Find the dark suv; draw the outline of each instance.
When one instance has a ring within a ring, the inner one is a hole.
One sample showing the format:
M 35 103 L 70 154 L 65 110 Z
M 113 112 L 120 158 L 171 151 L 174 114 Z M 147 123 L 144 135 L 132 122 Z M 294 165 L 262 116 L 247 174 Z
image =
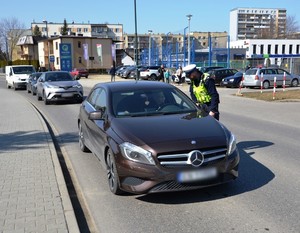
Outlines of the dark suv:
M 219 86 L 223 78 L 230 76 L 233 76 L 236 72 L 237 74 L 238 70 L 230 68 L 220 68 L 218 69 L 210 70 L 208 73 L 211 75 L 209 76 L 215 79 L 215 83 Z

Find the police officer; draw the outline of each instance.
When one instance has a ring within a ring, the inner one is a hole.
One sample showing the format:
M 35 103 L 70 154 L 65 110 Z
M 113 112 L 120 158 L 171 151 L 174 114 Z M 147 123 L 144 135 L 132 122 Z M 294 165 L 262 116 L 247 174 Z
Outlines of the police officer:
M 212 116 L 216 119 L 219 120 L 219 113 L 218 106 L 220 102 L 218 93 L 215 85 L 215 81 L 214 79 L 209 77 L 208 73 L 203 73 L 195 67 L 197 66 L 193 64 L 185 67 L 183 69 L 186 75 L 186 77 L 189 77 L 191 81 L 190 88 L 190 93 L 192 100 L 208 109 L 206 110 L 208 114 Z

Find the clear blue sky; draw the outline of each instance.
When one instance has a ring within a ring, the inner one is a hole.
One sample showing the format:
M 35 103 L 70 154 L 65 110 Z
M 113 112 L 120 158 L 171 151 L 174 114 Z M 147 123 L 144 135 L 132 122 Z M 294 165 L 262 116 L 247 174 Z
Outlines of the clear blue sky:
M 192 14 L 193 16 L 190 22 L 191 31 L 201 31 L 205 32 L 210 31 L 225 31 L 229 32 L 229 18 L 230 10 L 239 7 L 285 8 L 288 15 L 297 17 L 295 18 L 300 25 L 300 13 L 299 15 L 300 4 L 300 0 L 200 0 L 136 0 L 137 16 L 137 25 L 138 33 L 147 33 L 150 28 L 155 33 L 182 33 L 184 28 L 188 25 L 187 14 Z M 27 1 L 21 0 L 14 0 L 1 5 L 1 11 L 0 18 L 9 18 L 14 17 L 24 24 L 26 28 L 30 28 L 32 21 L 41 22 L 45 19 L 49 22 L 62 23 L 65 18 L 69 25 L 73 20 L 77 23 L 105 23 L 114 24 L 118 23 L 123 24 L 124 33 L 135 33 L 134 0 L 86 0 L 82 1 L 54 0 L 43 1 L 39 0 L 31 0 Z

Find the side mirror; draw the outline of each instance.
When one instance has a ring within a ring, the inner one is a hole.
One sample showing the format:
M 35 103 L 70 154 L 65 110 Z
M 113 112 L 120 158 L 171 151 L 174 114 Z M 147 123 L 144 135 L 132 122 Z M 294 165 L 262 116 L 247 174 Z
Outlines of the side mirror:
M 98 111 L 96 111 L 89 113 L 88 119 L 91 120 L 103 120 L 104 111 L 102 109 Z

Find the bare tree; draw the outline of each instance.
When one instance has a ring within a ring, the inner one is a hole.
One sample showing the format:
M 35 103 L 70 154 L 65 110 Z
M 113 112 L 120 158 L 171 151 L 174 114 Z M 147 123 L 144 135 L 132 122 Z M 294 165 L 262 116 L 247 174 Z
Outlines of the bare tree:
M 7 54 L 9 55 L 7 59 L 9 60 L 9 58 L 12 59 L 12 55 L 14 50 L 16 49 L 17 43 L 22 34 L 25 30 L 25 28 L 24 24 L 20 22 L 17 18 L 13 17 L 11 18 L 4 18 L 0 20 L 0 39 L 2 43 L 2 45 L 5 45 L 5 49 Z
M 286 38 L 294 38 L 296 33 L 299 33 L 300 31 L 300 29 L 299 22 L 296 21 L 296 17 L 294 16 L 287 16 L 286 23 Z

